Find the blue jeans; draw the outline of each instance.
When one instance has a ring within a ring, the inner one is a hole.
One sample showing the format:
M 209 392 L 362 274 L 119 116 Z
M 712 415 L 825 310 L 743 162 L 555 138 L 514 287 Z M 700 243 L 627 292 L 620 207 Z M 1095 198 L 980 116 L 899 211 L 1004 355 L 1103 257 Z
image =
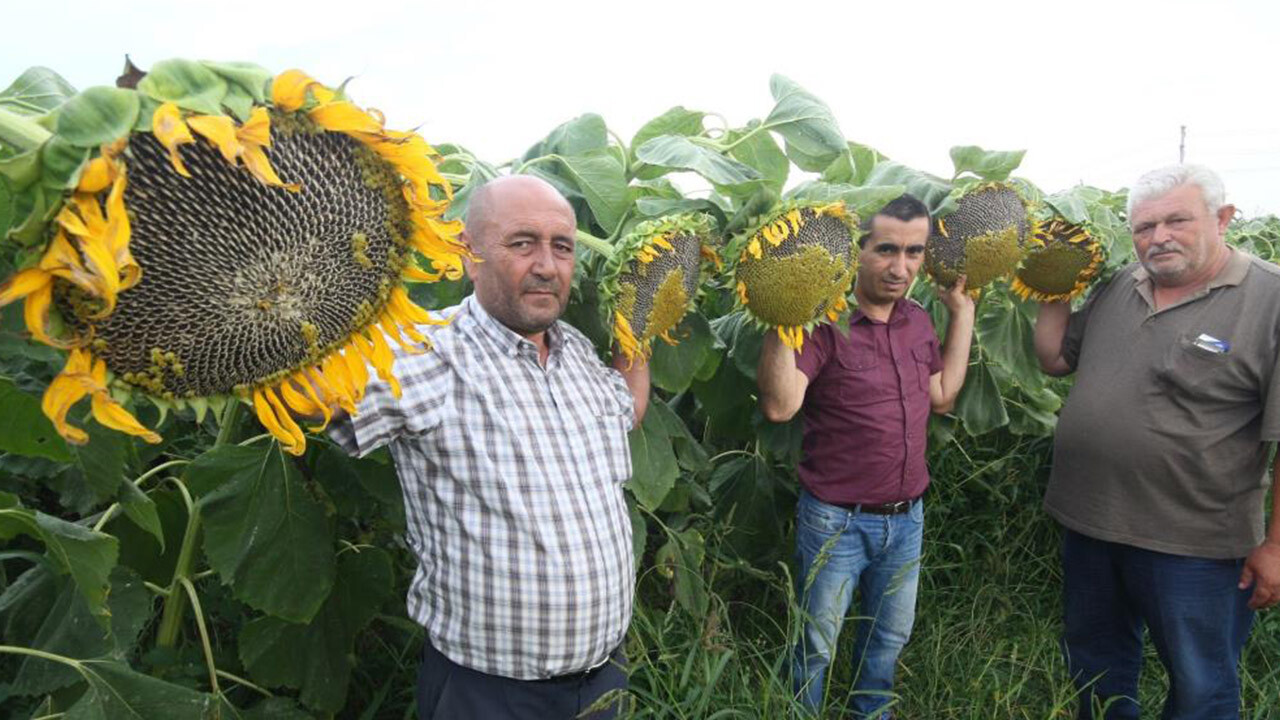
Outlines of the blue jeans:
M 1240 695 L 1238 663 L 1255 614 L 1246 605 L 1252 591 L 1236 589 L 1244 559 L 1210 559 L 1172 555 L 1100 540 L 1065 529 L 1063 541 L 1064 599 L 1064 628 L 1063 647 L 1069 669 L 1081 692 L 1079 718 L 1092 720 L 1094 698 L 1101 702 L 1114 697 L 1105 714 L 1106 720 L 1139 718 L 1137 695 L 1143 656 L 1143 623 L 1171 680 L 1161 717 L 1165 720 L 1232 719 L 1239 717 Z
M 800 701 L 815 712 L 823 705 L 826 671 L 834 654 L 840 629 L 857 587 L 861 597 L 854 656 L 855 684 L 847 708 L 860 718 L 889 718 L 886 706 L 893 699 L 892 690 L 897 657 L 908 640 L 913 625 L 918 584 L 923 522 L 923 501 L 917 501 L 908 512 L 897 515 L 878 515 L 855 512 L 823 502 L 802 491 L 797 512 L 798 594 L 801 598 L 804 626 L 793 660 L 793 682 Z

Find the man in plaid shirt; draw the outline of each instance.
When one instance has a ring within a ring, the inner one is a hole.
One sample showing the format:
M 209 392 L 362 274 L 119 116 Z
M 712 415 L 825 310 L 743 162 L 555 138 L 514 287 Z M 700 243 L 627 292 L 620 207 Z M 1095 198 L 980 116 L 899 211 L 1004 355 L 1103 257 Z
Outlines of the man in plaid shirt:
M 371 383 L 356 415 L 335 421 L 330 436 L 350 453 L 362 455 L 388 444 L 401 482 L 408 518 L 408 541 L 420 561 L 407 598 L 409 613 L 427 629 L 418 687 L 420 718 L 534 718 L 551 720 L 575 718 L 609 691 L 627 686 L 620 648 L 631 618 L 634 583 L 630 522 L 621 484 L 632 474 L 627 433 L 644 413 L 649 391 L 648 366 L 615 358 L 615 370 L 602 365 L 587 337 L 558 319 L 566 308 L 574 269 L 576 224 L 572 207 L 552 186 L 533 176 L 511 176 L 494 180 L 473 193 L 462 237 L 478 260 L 465 263 L 476 292 L 451 311 L 449 325 L 421 327 L 434 347 L 429 353 L 396 355 L 395 372 L 403 388 L 398 399 L 384 382 Z M 612 718 L 617 709 L 611 705 L 589 717 Z

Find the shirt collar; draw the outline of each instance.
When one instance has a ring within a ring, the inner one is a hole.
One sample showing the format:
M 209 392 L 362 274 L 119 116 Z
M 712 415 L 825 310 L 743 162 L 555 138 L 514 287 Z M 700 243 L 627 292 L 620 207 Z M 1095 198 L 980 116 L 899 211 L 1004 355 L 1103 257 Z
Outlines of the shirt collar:
M 906 321 L 905 303 L 910 302 L 905 298 L 899 298 L 894 304 L 891 314 L 887 323 L 881 323 L 869 317 L 859 308 L 855 308 L 850 317 L 849 322 L 850 326 L 863 321 L 872 324 L 885 324 L 896 325 Z
M 504 325 L 487 312 L 473 294 L 466 297 L 462 302 L 464 309 L 472 315 L 483 334 L 498 346 L 503 353 L 510 357 L 515 357 L 522 352 L 529 353 L 534 357 L 538 356 L 537 346 L 530 340 L 522 336 Z M 546 334 L 550 356 L 557 356 L 564 344 L 564 333 L 558 321 L 546 330 Z

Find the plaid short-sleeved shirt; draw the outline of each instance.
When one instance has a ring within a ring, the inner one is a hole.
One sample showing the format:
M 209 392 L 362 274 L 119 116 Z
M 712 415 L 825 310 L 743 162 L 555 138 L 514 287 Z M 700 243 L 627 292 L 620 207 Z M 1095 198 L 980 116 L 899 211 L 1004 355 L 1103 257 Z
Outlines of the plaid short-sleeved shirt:
M 408 520 L 408 542 L 420 561 L 407 598 L 409 614 L 425 627 L 433 645 L 453 661 L 482 672 L 520 679 L 540 679 L 584 670 L 603 663 L 623 639 L 631 617 L 634 582 L 630 521 L 621 486 L 632 474 L 627 433 L 633 423 L 633 400 L 620 373 L 600 363 L 589 340 L 563 322 L 548 329 L 549 357 L 544 368 L 534 345 L 490 317 L 471 296 L 453 311 L 450 325 L 422 327 L 435 349 L 419 355 L 398 352 L 394 370 L 403 387 L 397 400 L 384 382 L 372 382 L 355 416 L 334 422 L 329 435 L 349 453 L 363 455 L 388 443 L 400 478 Z

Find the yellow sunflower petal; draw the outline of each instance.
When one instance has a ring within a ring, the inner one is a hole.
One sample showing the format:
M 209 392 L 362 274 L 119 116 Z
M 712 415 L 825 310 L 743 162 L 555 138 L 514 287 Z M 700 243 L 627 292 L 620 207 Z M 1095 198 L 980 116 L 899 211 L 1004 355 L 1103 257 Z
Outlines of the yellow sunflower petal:
M 152 133 L 161 144 L 169 151 L 169 155 L 174 168 L 181 175 L 185 177 L 191 177 L 184 164 L 178 151 L 180 145 L 195 142 L 188 127 L 182 118 L 180 109 L 172 102 L 163 104 L 154 112 Z
M 245 145 L 242 156 L 245 166 L 256 179 L 265 184 L 271 186 L 282 187 L 291 192 L 297 192 L 301 190 L 301 185 L 294 183 L 285 183 L 276 173 L 265 153 L 261 146 L 255 145 Z
M 378 120 L 351 103 L 343 101 L 335 101 L 318 107 L 307 114 L 310 118 L 322 127 L 332 131 L 348 133 L 363 133 L 371 135 L 380 135 L 383 129 Z
M 291 437 L 292 441 L 287 443 L 282 443 L 286 451 L 294 455 L 301 455 L 305 450 L 305 435 L 301 428 L 289 413 L 272 388 L 268 387 L 261 390 L 271 408 L 275 411 L 280 427 Z
M 133 415 L 112 399 L 109 392 L 103 390 L 92 394 L 91 407 L 94 418 L 103 426 L 132 435 L 141 437 L 145 441 L 152 444 L 160 443 L 161 436 L 139 423 Z
M 394 397 L 399 398 L 401 394 L 401 387 L 399 382 L 392 371 L 394 363 L 394 354 L 382 333 L 375 326 L 369 329 L 369 337 L 372 347 L 372 355 L 370 359 L 379 377 L 390 386 Z
M 107 222 L 105 233 L 107 244 L 113 255 L 119 274 L 119 290 L 126 290 L 137 284 L 141 278 L 141 269 L 129 250 L 131 227 L 129 216 L 123 198 L 127 182 L 125 175 L 121 173 L 117 177 L 112 186 L 107 202 Z
M 353 399 L 357 404 L 362 400 L 369 380 L 367 366 L 363 357 L 353 341 L 342 351 L 341 356 L 346 363 L 353 382 Z
M 251 112 L 249 119 L 237 129 L 236 134 L 238 140 L 243 144 L 253 144 L 266 147 L 271 146 L 270 129 L 270 117 L 265 108 L 255 107 Z
M 300 70 L 292 69 L 286 71 L 275 77 L 272 86 L 272 104 L 277 107 L 289 111 L 296 110 L 305 104 L 307 91 L 310 90 L 317 101 L 323 103 L 331 101 L 334 93 Z
M 237 135 L 237 129 L 231 117 L 220 116 L 192 116 L 187 119 L 187 123 L 190 129 L 203 137 L 215 146 L 227 162 L 234 165 L 241 151 L 242 145 Z
M 0 307 L 32 294 L 52 284 L 52 274 L 38 267 L 24 270 L 13 276 L 0 285 Z
M 112 160 L 104 155 L 93 159 L 85 166 L 76 189 L 79 192 L 95 194 L 107 189 L 115 178 L 117 171 Z

